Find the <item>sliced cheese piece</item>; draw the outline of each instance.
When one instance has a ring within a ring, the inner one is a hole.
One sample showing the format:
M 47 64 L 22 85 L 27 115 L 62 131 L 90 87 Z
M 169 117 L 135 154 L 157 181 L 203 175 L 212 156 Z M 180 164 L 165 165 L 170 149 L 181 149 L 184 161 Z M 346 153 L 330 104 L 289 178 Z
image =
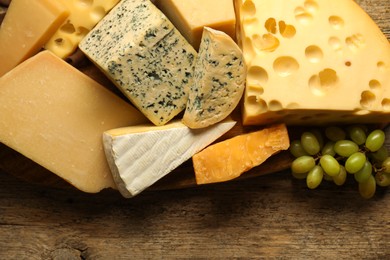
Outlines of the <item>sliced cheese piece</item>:
M 69 13 L 65 6 L 56 1 L 46 0 L 33 1 L 29 0 L 13 0 L 10 5 L 5 16 L 0 28 L 0 77 L 9 71 L 23 61 L 37 53 L 65 20 Z
M 148 0 L 123 0 L 83 39 L 79 46 L 82 51 L 106 74 L 130 100 L 140 110 L 156 125 L 163 125 L 184 110 L 188 97 L 188 90 L 192 82 L 195 58 L 197 54 L 191 46 L 181 35 L 169 20 Z
M 58 0 L 67 7 L 70 13 L 68 18 L 66 20 L 48 41 L 45 45 L 45 49 L 50 50 L 58 56 L 62 58 L 66 58 L 74 52 L 81 40 L 120 0 L 104 0 L 84 1 L 62 0 Z
M 236 21 L 234 8 L 232 0 L 156 0 L 156 6 L 163 11 L 183 35 L 192 45 L 197 51 L 200 44 L 203 31 L 203 27 L 208 27 L 225 32 L 235 40 L 235 31 Z
M 163 126 L 153 126 L 147 125 L 122 128 L 106 131 L 103 136 L 104 147 L 107 159 L 115 181 L 119 190 L 123 196 L 128 198 L 137 195 L 190 158 L 194 154 L 198 152 L 221 136 L 229 130 L 235 125 L 234 121 L 228 119 L 220 123 L 207 128 L 194 130 L 190 129 L 177 120 L 171 122 Z
M 260 124 L 267 124 L 280 121 L 290 124 L 309 124 L 390 122 L 390 44 L 373 20 L 352 0 L 308 0 L 294 1 L 272 0 L 236 0 L 235 3 L 240 21 L 239 36 L 248 70 L 243 110 L 243 123 L 247 125 Z
M 102 133 L 109 129 L 131 125 L 144 123 L 148 121 L 143 115 L 130 105 L 91 79 L 75 69 L 49 51 L 43 51 L 24 62 L 0 79 L 0 142 L 6 145 L 39 164 L 70 183 L 82 191 L 94 193 L 106 188 L 116 188 L 106 161 L 101 138 Z
M 229 115 L 236 107 L 241 99 L 245 85 L 245 67 L 242 52 L 232 38 L 223 32 L 206 27 L 205 26 L 204 30 L 197 61 L 196 60 L 194 75 L 194 82 L 189 91 L 189 97 L 183 119 L 183 123 L 191 128 L 199 128 L 206 127 L 221 121 Z
M 238 177 L 243 173 L 262 163 L 271 156 L 276 153 L 289 148 L 289 138 L 287 128 L 283 123 L 265 128 L 255 132 L 239 135 L 221 142 L 212 145 L 206 148 L 192 157 L 196 180 L 197 184 L 204 184 L 228 181 Z

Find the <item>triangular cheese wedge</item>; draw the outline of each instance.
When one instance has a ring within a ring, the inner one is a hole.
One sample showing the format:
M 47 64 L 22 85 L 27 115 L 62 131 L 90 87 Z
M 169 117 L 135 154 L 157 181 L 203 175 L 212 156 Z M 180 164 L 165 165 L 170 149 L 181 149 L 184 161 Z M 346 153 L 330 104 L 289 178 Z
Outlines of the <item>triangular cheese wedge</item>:
M 248 70 L 243 111 L 243 123 L 247 125 L 256 124 L 266 124 L 280 121 L 290 124 L 316 124 L 390 121 L 390 44 L 373 20 L 352 0 L 302 0 L 298 1 L 270 0 L 235 0 L 235 5 L 240 25 L 238 32 L 238 38 L 243 51 Z
M 123 196 L 129 198 L 138 194 L 147 188 L 180 165 L 228 131 L 235 125 L 234 121 L 228 119 L 220 123 L 206 128 L 193 130 L 178 121 L 174 121 L 162 126 L 141 125 L 115 129 L 107 131 L 103 134 L 103 141 L 107 160 L 118 188 Z
M 244 90 L 245 78 L 245 65 L 243 59 L 243 55 L 241 50 L 231 37 L 224 32 L 205 27 L 203 32 L 197 60 L 195 66 L 194 77 L 194 81 L 190 88 L 186 109 L 183 118 L 183 123 L 191 128 L 203 128 L 221 121 L 227 117 L 236 107 L 241 99 Z

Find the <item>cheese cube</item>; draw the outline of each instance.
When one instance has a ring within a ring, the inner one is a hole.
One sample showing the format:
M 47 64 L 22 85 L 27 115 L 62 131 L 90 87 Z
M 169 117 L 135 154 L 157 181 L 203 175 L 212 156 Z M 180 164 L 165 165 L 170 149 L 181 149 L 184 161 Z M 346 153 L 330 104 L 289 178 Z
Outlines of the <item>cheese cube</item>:
M 274 154 L 289 148 L 289 138 L 287 128 L 283 123 L 265 128 L 255 132 L 239 135 L 221 142 L 211 145 L 192 157 L 195 174 L 197 184 L 204 184 L 228 181 L 237 178 L 243 173 L 261 164 Z
M 143 123 L 148 121 L 141 113 L 124 101 L 50 52 L 43 51 L 19 65 L 0 79 L 0 142 L 22 154 L 70 183 L 82 191 L 94 193 L 106 188 L 116 188 L 103 150 L 102 135 L 104 131 L 114 128 Z
M 103 136 L 104 146 L 107 159 L 115 181 L 119 190 L 123 196 L 128 198 L 137 195 L 189 159 L 193 155 L 201 150 L 228 131 L 235 125 L 234 121 L 228 119 L 223 122 L 214 125 L 207 128 L 192 130 L 178 121 L 174 121 L 162 126 L 152 126 L 148 125 L 134 126 L 106 131 Z
M 0 28 L 0 77 L 9 71 L 23 61 L 37 53 L 65 20 L 69 13 L 66 7 L 56 1 L 46 0 L 35 1 L 27 0 L 13 0 L 8 9 Z
M 106 74 L 140 111 L 156 125 L 163 125 L 184 110 L 188 97 L 188 90 L 192 82 L 195 58 L 197 54 L 191 46 L 180 34 L 170 21 L 148 0 L 122 0 L 83 40 L 78 47 Z
M 192 45 L 198 51 L 201 40 L 203 29 L 203 27 L 209 27 L 226 33 L 234 39 L 236 39 L 235 31 L 236 21 L 234 8 L 232 0 L 156 0 L 156 6 L 162 10 L 178 29 L 182 34 Z
M 63 0 L 59 0 L 63 5 L 67 7 L 70 13 L 68 18 L 66 20 L 54 34 L 51 38 L 45 45 L 45 49 L 50 50 L 58 56 L 62 58 L 66 58 L 74 52 L 80 42 L 93 27 L 120 1 L 118 0 L 105 0 L 83 1 Z
M 371 18 L 352 0 L 296 0 L 292 1 L 276 0 L 236 0 L 235 4 L 240 22 L 239 39 L 248 69 L 243 110 L 243 123 L 247 125 L 283 122 L 290 124 L 309 124 L 354 123 L 361 122 L 365 123 L 386 122 L 390 121 L 390 46 L 389 42 Z
M 191 128 L 199 128 L 206 127 L 221 121 L 231 114 L 238 104 L 241 99 L 244 90 L 245 78 L 245 66 L 242 52 L 235 42 L 224 32 L 205 27 L 203 33 L 201 45 L 195 67 L 194 77 L 195 79 L 193 84 L 190 88 L 186 109 L 183 118 L 183 123 Z

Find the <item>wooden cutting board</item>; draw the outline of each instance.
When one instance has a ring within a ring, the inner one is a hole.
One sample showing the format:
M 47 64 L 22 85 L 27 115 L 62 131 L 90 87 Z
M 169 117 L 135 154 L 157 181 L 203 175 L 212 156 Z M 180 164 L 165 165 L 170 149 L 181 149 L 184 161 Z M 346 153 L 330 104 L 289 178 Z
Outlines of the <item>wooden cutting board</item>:
M 60 178 L 39 165 L 13 150 L 0 143 L 0 169 L 24 181 L 59 188 L 70 188 L 71 186 Z M 178 189 L 192 187 L 196 185 L 191 161 L 189 160 L 150 188 L 153 189 Z M 281 152 L 268 160 L 260 166 L 255 168 L 241 176 L 239 179 L 248 178 L 252 178 L 257 176 L 279 172 L 288 169 L 293 159 L 288 152 Z M 373 5 L 370 1 L 359 0 L 358 3 L 370 14 L 389 40 L 390 36 L 389 16 L 375 15 L 384 13 L 375 11 L 383 8 L 380 1 L 375 1 Z M 87 62 L 79 69 L 115 93 L 123 97 L 117 89 L 98 69 L 88 62 Z M 221 138 L 224 139 L 234 136 L 238 134 L 254 130 L 257 127 L 244 128 L 239 122 L 238 125 Z M 290 134 L 293 136 L 300 132 L 300 128 L 289 128 Z M 386 132 L 390 140 L 390 128 L 386 128 Z M 238 110 L 235 119 L 239 120 L 239 114 Z M 390 143 L 387 139 L 387 145 L 390 150 Z

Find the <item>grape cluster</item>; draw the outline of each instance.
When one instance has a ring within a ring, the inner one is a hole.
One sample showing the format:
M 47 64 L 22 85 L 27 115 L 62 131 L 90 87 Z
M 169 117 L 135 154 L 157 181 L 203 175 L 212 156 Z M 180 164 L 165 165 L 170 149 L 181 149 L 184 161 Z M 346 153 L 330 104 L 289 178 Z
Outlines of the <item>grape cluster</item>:
M 364 198 L 371 198 L 375 193 L 377 185 L 383 187 L 390 186 L 390 159 L 388 151 L 385 146 L 385 132 L 379 129 L 370 130 L 364 125 L 354 125 L 343 128 L 336 126 L 328 127 L 321 131 L 317 129 L 303 132 L 298 140 L 292 141 L 289 149 L 292 155 L 296 157 L 291 166 L 291 170 L 294 177 L 300 179 L 306 179 L 307 188 L 313 189 L 317 188 L 323 180 L 333 181 L 337 185 L 341 186 L 345 183 L 348 175 L 353 175 L 355 179 L 358 183 L 360 195 Z

